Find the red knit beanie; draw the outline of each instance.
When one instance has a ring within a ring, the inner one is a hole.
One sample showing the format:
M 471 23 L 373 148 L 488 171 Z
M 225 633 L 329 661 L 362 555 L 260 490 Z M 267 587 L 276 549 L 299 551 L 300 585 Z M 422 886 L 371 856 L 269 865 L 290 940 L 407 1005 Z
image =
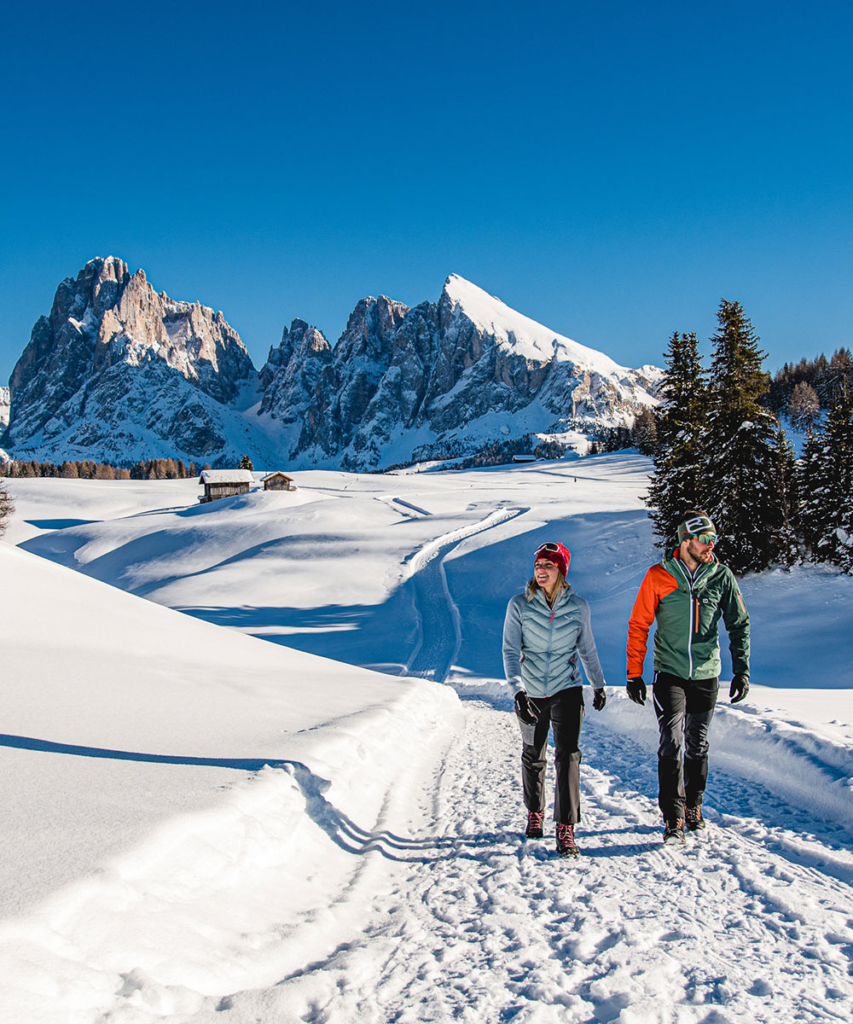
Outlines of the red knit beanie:
M 571 552 L 561 543 L 547 543 L 542 545 L 538 548 L 534 557 L 534 563 L 540 559 L 547 560 L 553 563 L 560 571 L 565 579 L 567 577 L 571 560 Z

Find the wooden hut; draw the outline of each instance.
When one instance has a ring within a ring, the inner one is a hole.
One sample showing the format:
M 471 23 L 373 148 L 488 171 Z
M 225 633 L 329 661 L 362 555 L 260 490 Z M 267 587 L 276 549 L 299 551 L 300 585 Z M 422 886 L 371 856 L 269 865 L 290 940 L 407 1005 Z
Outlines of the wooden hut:
M 262 481 L 265 490 L 285 490 L 289 491 L 297 489 L 292 478 L 279 470 L 264 477 Z
M 199 482 L 205 489 L 204 495 L 199 497 L 199 502 L 203 503 L 248 492 L 254 480 L 253 474 L 250 470 L 235 469 L 231 470 L 203 470 Z

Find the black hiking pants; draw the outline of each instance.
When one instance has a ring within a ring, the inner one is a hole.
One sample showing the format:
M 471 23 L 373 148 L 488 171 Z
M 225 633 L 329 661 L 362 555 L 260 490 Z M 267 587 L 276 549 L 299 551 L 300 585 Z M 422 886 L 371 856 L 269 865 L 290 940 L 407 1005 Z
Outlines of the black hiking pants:
M 555 788 L 554 821 L 560 823 L 574 824 L 580 821 L 579 769 L 581 758 L 579 741 L 584 710 L 582 686 L 572 686 L 549 697 L 529 699 L 539 717 L 533 731 L 533 743 L 523 743 L 521 762 L 524 800 L 527 809 L 542 813 L 545 809 L 545 790 L 546 756 L 549 734 L 553 728 L 556 773 Z
M 685 819 L 685 806 L 700 807 L 705 789 L 708 771 L 708 732 L 715 708 L 718 690 L 718 679 L 687 680 L 664 672 L 656 672 L 654 677 L 653 702 L 659 726 L 660 744 L 658 753 L 659 805 L 665 820 Z

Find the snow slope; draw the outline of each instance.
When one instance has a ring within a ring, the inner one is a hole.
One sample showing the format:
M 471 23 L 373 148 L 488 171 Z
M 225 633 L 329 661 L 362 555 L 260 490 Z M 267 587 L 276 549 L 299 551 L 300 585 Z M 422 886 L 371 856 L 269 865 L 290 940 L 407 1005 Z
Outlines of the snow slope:
M 0 552 L 4 594 L 4 734 L 1 741 L 11 852 L 0 875 L 0 1019 L 12 1021 L 219 1024 L 290 1021 L 763 1022 L 849 1020 L 853 1011 L 852 701 L 846 655 L 853 581 L 822 569 L 770 573 L 743 581 L 755 638 L 750 702 L 732 708 L 722 692 L 713 734 L 707 832 L 676 853 L 659 845 L 653 710 L 632 705 L 614 684 L 604 712 L 587 714 L 583 737 L 581 861 L 568 866 L 552 856 L 553 834 L 541 843 L 521 840 L 517 734 L 500 674 L 499 638 L 506 599 L 524 583 L 534 547 L 545 538 L 565 539 L 573 551 L 572 582 L 591 603 L 595 633 L 610 684 L 622 683 L 625 620 L 643 572 L 656 556 L 642 502 L 647 461 L 623 454 L 467 473 L 299 474 L 297 492 L 246 496 L 197 507 L 195 482 L 9 481 L 18 508 Z
M 466 316 L 487 335 L 493 335 L 500 346 L 528 359 L 544 362 L 553 359 L 573 362 L 590 371 L 606 377 L 612 374 L 623 376 L 629 372 L 605 354 L 556 333 L 545 326 L 509 307 L 499 299 L 458 275 L 452 274 L 448 277 L 445 288 L 453 308 L 461 308 Z M 662 372 L 656 367 L 643 367 L 653 372 L 651 376 L 660 377 Z

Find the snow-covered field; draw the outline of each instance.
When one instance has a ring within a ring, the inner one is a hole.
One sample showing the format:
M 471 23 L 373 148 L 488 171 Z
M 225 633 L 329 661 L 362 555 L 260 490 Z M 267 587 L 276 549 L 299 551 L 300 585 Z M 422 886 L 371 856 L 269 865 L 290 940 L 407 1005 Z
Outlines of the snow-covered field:
M 3 591 L 3 855 L 0 865 L 0 1021 L 18 1024 L 234 1024 L 294 1022 L 618 1022 L 848 1021 L 853 1019 L 853 702 L 849 652 L 853 580 L 814 566 L 743 580 L 754 628 L 750 702 L 732 708 L 722 694 L 713 728 L 706 833 L 675 853 L 659 844 L 653 711 L 627 702 L 623 691 L 625 624 L 640 579 L 657 554 L 642 501 L 648 462 L 621 454 L 482 471 L 358 476 L 332 472 L 298 473 L 296 493 L 251 494 L 199 507 L 196 482 L 7 481 L 18 507 L 0 549 Z M 517 733 L 501 674 L 500 635 L 506 602 L 528 577 L 532 552 L 545 539 L 561 539 L 573 550 L 572 583 L 588 600 L 609 689 L 608 706 L 584 723 L 582 859 L 569 865 L 552 854 L 553 833 L 543 843 L 523 840 Z

